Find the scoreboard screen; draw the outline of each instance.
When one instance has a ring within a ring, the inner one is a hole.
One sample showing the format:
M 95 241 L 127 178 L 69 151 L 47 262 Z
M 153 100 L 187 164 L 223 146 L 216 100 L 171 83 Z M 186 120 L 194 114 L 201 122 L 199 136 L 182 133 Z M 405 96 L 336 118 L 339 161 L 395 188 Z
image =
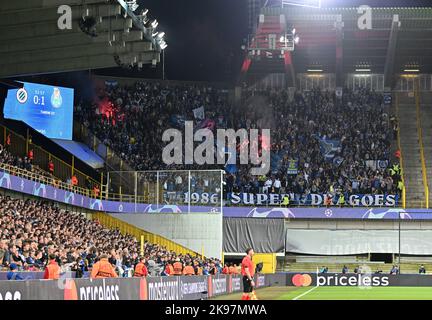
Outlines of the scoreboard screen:
M 22 121 L 49 138 L 58 139 L 72 140 L 73 112 L 74 94 L 74 90 L 70 88 L 37 84 L 24 82 L 24 88 L 9 90 L 7 96 L 4 106 L 4 117 L 10 119 Z

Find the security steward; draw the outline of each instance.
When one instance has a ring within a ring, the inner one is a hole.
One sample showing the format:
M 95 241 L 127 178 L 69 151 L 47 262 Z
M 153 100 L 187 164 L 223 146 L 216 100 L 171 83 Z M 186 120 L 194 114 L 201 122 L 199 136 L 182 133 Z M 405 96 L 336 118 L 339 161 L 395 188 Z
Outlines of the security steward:
M 110 262 L 108 260 L 108 255 L 104 254 L 100 256 L 100 260 L 94 264 L 91 273 L 90 278 L 92 279 L 105 278 L 117 278 L 118 276 Z
M 148 275 L 148 270 L 145 264 L 145 259 L 146 258 L 142 257 L 139 259 L 139 263 L 135 266 L 134 275 L 136 277 L 147 277 Z
M 177 258 L 175 263 L 173 265 L 173 275 L 178 276 L 182 275 L 183 270 L 183 266 L 182 263 L 181 263 L 179 258 Z
M 174 274 L 174 270 L 173 265 L 171 261 L 168 261 L 165 268 L 165 274 L 168 276 L 172 276 Z
M 341 207 L 345 205 L 345 197 L 343 193 L 340 193 L 339 198 L 339 204 Z
M 287 207 L 289 206 L 290 202 L 289 196 L 288 195 L 284 195 L 282 202 L 282 206 Z
M 193 267 L 192 268 L 192 263 L 189 262 L 184 268 L 183 273 L 183 275 L 188 276 L 190 276 L 195 275 L 195 271 Z
M 45 269 L 44 278 L 45 279 L 59 279 L 60 273 L 60 268 L 57 262 L 56 261 L 56 255 L 54 254 L 50 254 L 49 257 L 49 261 Z
M 252 248 L 248 248 L 246 251 L 246 255 L 243 259 L 241 265 L 241 273 L 243 277 L 243 291 L 242 300 L 257 300 L 254 289 L 255 285 L 253 278 L 255 273 L 255 266 L 252 259 L 254 252 Z
M 198 275 L 203 275 L 203 270 L 199 263 L 197 262 L 195 262 L 195 274 Z

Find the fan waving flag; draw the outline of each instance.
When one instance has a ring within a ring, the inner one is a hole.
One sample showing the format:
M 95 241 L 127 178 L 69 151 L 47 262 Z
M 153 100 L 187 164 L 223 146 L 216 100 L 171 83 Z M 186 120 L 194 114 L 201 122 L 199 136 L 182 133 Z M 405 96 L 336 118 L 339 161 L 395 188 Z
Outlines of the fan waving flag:
M 336 154 L 340 152 L 341 150 L 341 140 L 321 138 L 316 135 L 314 137 L 318 139 L 320 145 L 320 149 L 321 153 L 327 161 L 332 161 Z

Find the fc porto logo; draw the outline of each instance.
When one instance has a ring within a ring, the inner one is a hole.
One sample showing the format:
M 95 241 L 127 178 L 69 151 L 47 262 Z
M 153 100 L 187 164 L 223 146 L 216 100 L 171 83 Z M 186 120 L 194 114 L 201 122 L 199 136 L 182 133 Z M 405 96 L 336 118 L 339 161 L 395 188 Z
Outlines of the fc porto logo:
M 51 103 L 54 108 L 60 108 L 62 104 L 62 98 L 61 93 L 59 88 L 55 87 L 53 93 L 51 97 Z

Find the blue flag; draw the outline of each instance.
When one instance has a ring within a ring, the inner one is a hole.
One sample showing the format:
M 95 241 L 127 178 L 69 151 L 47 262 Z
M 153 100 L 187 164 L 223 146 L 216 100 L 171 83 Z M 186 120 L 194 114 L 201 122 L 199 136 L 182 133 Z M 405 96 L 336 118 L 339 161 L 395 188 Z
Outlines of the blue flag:
M 318 139 L 320 145 L 320 149 L 321 153 L 327 161 L 331 161 L 341 149 L 341 144 L 340 140 L 332 139 L 333 140 L 322 138 L 321 138 L 315 135 L 314 137 Z

